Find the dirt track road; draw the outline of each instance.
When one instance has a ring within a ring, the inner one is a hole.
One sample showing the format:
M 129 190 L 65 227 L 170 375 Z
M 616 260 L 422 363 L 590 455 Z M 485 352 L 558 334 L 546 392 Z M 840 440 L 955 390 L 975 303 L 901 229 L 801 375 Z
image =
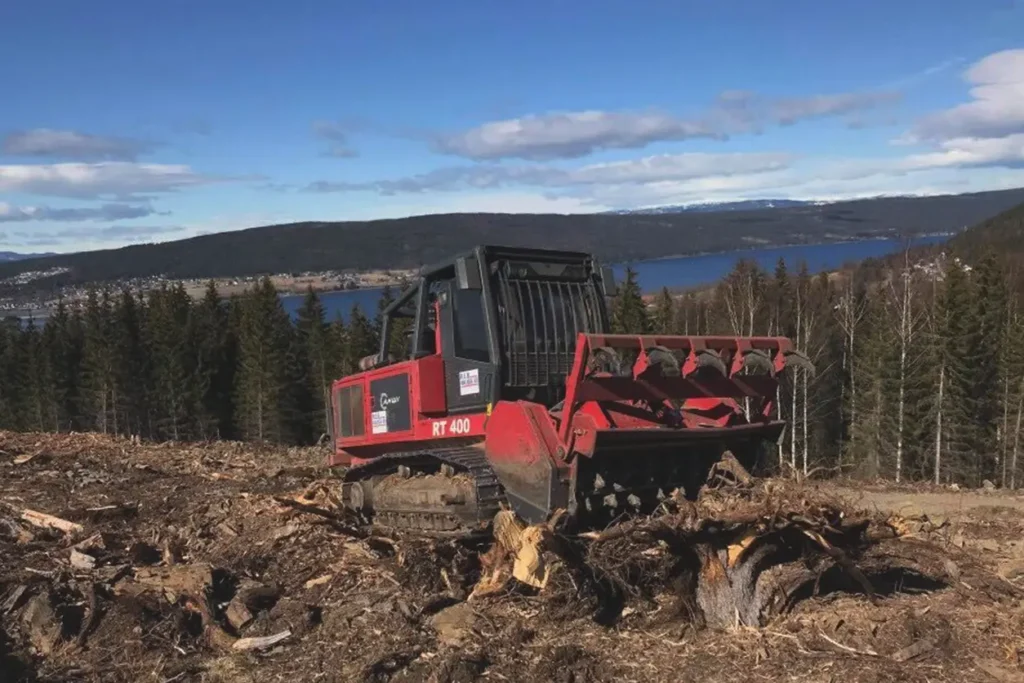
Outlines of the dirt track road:
M 867 489 L 860 489 L 849 487 L 836 487 L 835 490 L 852 502 L 856 506 L 874 510 L 887 511 L 905 516 L 917 514 L 948 517 L 952 520 L 959 516 L 965 517 L 974 515 L 987 509 L 1009 509 L 1020 511 L 1024 521 L 1024 494 L 1020 494 L 971 490 L 959 491 L 910 491 Z

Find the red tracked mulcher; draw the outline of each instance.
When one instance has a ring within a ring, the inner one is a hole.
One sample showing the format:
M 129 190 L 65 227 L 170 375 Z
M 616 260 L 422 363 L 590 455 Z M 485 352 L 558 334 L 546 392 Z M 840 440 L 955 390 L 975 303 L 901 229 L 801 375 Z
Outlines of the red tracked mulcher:
M 391 358 L 385 340 L 379 353 L 363 360 L 361 372 L 334 382 L 332 389 L 332 465 L 346 465 L 342 488 L 343 503 L 376 526 L 434 534 L 468 535 L 486 531 L 499 508 L 507 505 L 528 523 L 543 522 L 560 509 L 573 527 L 602 527 L 628 516 L 651 513 L 674 489 L 693 499 L 715 464 L 729 451 L 749 470 L 767 446 L 777 441 L 786 423 L 772 418 L 779 375 L 792 365 L 811 366 L 787 338 L 682 336 L 609 334 L 608 297 L 615 294 L 611 271 L 586 253 L 483 246 L 428 269 L 385 311 L 382 339 L 387 340 L 397 318 L 412 319 L 407 357 Z

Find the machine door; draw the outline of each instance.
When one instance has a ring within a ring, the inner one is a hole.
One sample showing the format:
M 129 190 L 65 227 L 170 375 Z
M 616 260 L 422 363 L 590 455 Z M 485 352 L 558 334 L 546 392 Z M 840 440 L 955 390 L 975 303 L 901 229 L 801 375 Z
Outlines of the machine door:
M 445 368 L 446 395 L 449 414 L 472 412 L 481 412 L 496 398 L 497 365 L 491 362 L 488 342 L 489 324 L 483 291 L 479 289 L 460 289 L 449 283 L 439 294 L 441 326 L 442 352 Z

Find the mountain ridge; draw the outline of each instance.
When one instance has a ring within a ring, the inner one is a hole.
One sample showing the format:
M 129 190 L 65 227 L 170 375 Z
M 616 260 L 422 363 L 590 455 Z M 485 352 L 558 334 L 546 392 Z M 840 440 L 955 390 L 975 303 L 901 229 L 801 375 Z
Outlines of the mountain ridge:
M 0 251 L 0 263 L 5 263 L 33 259 L 59 255 L 54 252 L 34 253 L 24 253 L 9 251 Z
M 920 197 L 888 197 L 786 207 L 658 214 L 508 214 L 486 213 L 439 214 L 370 221 L 312 221 L 252 227 L 243 230 L 214 233 L 188 239 L 0 263 L 0 282 L 30 271 L 50 273 L 44 278 L 35 278 L 29 286 L 39 291 L 67 285 L 145 278 L 194 279 L 255 276 L 267 274 L 413 268 L 440 260 L 482 242 L 588 251 L 605 261 L 623 262 L 751 248 L 955 233 L 1024 202 L 1024 187 L 1010 190 Z

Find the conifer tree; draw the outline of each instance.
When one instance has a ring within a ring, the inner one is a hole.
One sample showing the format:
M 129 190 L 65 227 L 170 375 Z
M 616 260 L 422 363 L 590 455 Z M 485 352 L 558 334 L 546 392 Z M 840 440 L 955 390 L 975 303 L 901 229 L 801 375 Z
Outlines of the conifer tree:
M 667 287 L 663 287 L 656 298 L 652 318 L 652 327 L 654 332 L 658 334 L 674 334 L 677 330 L 677 308 L 675 300 L 669 292 Z
M 940 447 L 940 467 L 949 481 L 961 481 L 974 485 L 978 483 L 975 455 L 972 451 L 976 443 L 974 422 L 976 418 L 973 396 L 972 361 L 975 330 L 978 324 L 973 286 L 965 265 L 958 259 L 951 259 L 945 269 L 945 279 L 940 306 L 940 314 L 944 325 L 941 363 L 945 373 L 942 390 L 942 443 Z
M 106 289 L 101 295 L 91 288 L 87 292 L 85 305 L 81 386 L 80 407 L 83 423 L 102 433 L 109 433 L 116 430 L 115 398 L 117 394 L 113 369 L 114 365 L 114 353 L 111 343 L 111 311 L 109 293 Z
M 112 352 L 115 359 L 114 373 L 117 384 L 120 388 L 118 404 L 114 407 L 121 415 L 120 423 L 126 432 L 133 435 L 140 435 L 147 430 L 149 420 L 148 401 L 150 397 L 150 349 L 146 346 L 144 336 L 144 308 L 129 289 L 123 288 L 113 314 L 111 329 Z
M 1007 333 L 1005 337 L 1007 345 L 1004 355 L 1004 372 L 1009 388 L 1006 399 L 1007 404 L 1006 451 L 1005 461 L 1008 474 L 1003 485 L 1015 490 L 1019 480 L 1018 475 L 1024 439 L 1024 312 L 1015 306 L 1007 324 Z
M 907 462 L 909 427 L 919 406 L 913 399 L 916 394 L 914 388 L 920 386 L 922 376 L 921 359 L 924 311 L 919 301 L 913 270 L 905 253 L 905 259 L 901 267 L 890 272 L 885 288 L 886 317 L 892 330 L 891 337 L 894 343 L 894 408 L 895 412 L 893 473 L 896 482 L 900 482 Z
M 362 311 L 358 304 L 353 304 L 346 327 L 345 352 L 346 364 L 353 370 L 357 368 L 361 359 L 367 356 L 378 352 L 378 339 L 371 322 Z
M 296 339 L 304 359 L 305 376 L 301 379 L 304 389 L 302 401 L 306 404 L 304 418 L 309 424 L 310 435 L 317 439 L 326 432 L 330 418 L 330 388 L 339 371 L 338 354 L 327 323 L 324 308 L 320 299 L 311 287 L 307 292 L 302 306 L 297 313 L 296 328 Z
M 787 265 L 783 257 L 780 257 L 776 265 L 771 283 L 768 288 L 769 308 L 769 317 L 768 334 L 776 336 L 793 336 L 792 326 L 794 322 L 790 311 L 794 302 L 794 295 Z
M 853 356 L 853 376 L 858 389 L 858 405 L 855 419 L 851 423 L 851 437 L 849 447 L 850 460 L 859 475 L 872 478 L 882 476 L 882 454 L 890 451 L 890 440 L 889 417 L 892 413 L 888 378 L 893 346 L 887 311 L 880 295 L 868 299 L 864 313 L 865 323 Z
M 16 354 L 18 378 L 16 384 L 20 391 L 19 399 L 22 428 L 34 431 L 46 431 L 53 422 L 51 411 L 52 406 L 47 397 L 52 381 L 52 374 L 48 357 L 43 346 L 41 335 L 33 319 L 29 320 L 17 338 L 18 349 Z
M 19 385 L 20 379 L 17 373 L 17 345 L 20 332 L 20 321 L 16 319 L 6 320 L 0 318 L 0 428 L 15 429 L 19 427 L 18 415 L 20 411 L 21 394 Z
M 627 266 L 625 279 L 612 303 L 611 318 L 612 331 L 616 333 L 629 334 L 645 334 L 651 332 L 651 323 L 648 313 L 646 304 L 643 299 L 639 285 L 636 279 L 636 272 Z
M 233 368 L 234 362 L 230 348 L 231 344 L 228 313 L 216 287 L 216 283 L 211 280 L 207 285 L 203 298 L 192 307 L 190 338 L 194 354 L 194 411 L 196 418 L 196 431 L 203 440 L 223 436 L 230 430 Z
M 330 343 L 336 356 L 335 361 L 339 377 L 345 376 L 356 371 L 357 366 L 353 364 L 353 354 L 350 353 L 348 346 L 348 331 L 344 320 L 339 311 L 329 326 L 329 331 Z
M 1000 380 L 1002 355 L 1001 343 L 1004 338 L 1008 295 L 1005 272 L 1001 262 L 993 253 L 989 252 L 977 263 L 975 304 L 977 323 L 970 340 L 970 381 L 975 413 L 973 440 L 973 449 L 976 455 L 978 476 L 983 479 L 998 480 L 1000 427 L 1003 393 Z
M 150 293 L 148 339 L 152 355 L 155 401 L 155 425 L 161 438 L 176 440 L 185 438 L 189 435 L 190 409 L 193 396 L 190 390 L 190 351 L 188 343 L 188 328 L 190 309 L 190 301 L 183 291 L 165 285 Z
M 276 290 L 269 278 L 263 278 L 259 284 L 240 298 L 239 325 L 239 364 L 236 379 L 236 420 L 242 436 L 250 440 L 283 442 L 288 439 L 287 413 L 290 406 L 288 392 L 289 369 L 290 321 L 282 306 Z
M 414 322 L 411 318 L 392 318 L 390 328 L 387 352 L 391 356 L 397 359 L 402 359 L 408 355 L 407 344 L 407 335 Z M 390 286 L 385 286 L 377 307 L 377 312 L 374 323 L 374 332 L 378 340 L 383 330 L 383 313 L 396 299 Z

